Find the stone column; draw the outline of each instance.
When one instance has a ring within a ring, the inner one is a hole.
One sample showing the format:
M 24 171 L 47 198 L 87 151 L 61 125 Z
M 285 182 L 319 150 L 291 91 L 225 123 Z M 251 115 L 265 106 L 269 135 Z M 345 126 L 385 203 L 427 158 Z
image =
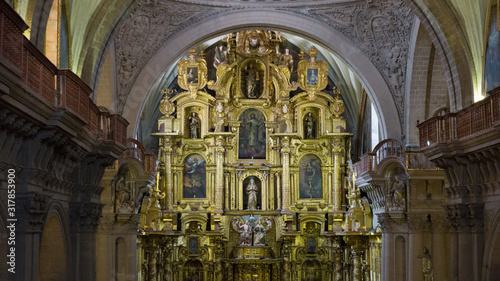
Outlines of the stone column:
M 282 156 L 282 164 L 283 168 L 282 181 L 282 211 L 289 211 L 290 197 L 290 177 L 289 164 L 290 150 L 289 143 L 290 145 L 290 140 L 286 136 L 282 141 L 282 146 L 281 150 Z
M 224 190 L 224 169 L 223 165 L 224 161 L 224 154 L 225 150 L 223 144 L 224 146 L 224 140 L 222 136 L 218 136 L 216 142 L 216 149 L 215 147 L 216 155 L 216 166 L 215 189 L 215 212 L 221 213 L 223 212 Z
M 386 213 L 377 214 L 379 225 L 380 223 L 382 234 L 382 239 L 381 260 L 384 261 L 381 265 L 381 280 L 390 281 L 398 281 L 394 279 L 394 266 L 395 262 L 394 255 L 394 242 L 393 235 L 390 231 L 392 230 L 392 220 L 390 216 Z

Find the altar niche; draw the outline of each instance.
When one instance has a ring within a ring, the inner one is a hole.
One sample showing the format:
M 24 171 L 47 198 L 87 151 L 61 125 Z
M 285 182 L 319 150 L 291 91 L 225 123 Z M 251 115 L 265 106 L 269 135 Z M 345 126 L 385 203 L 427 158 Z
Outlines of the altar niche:
M 206 160 L 199 154 L 191 154 L 185 158 L 184 164 L 183 183 L 183 198 L 206 198 L 206 173 L 205 166 Z
M 262 202 L 261 198 L 262 186 L 261 181 L 259 178 L 252 176 L 246 178 L 243 182 L 243 210 L 258 210 L 262 209 Z
M 239 159 L 266 159 L 266 140 L 265 117 L 263 113 L 256 109 L 247 109 L 239 117 L 240 124 L 239 137 Z
M 304 139 L 316 139 L 317 137 L 317 123 L 318 118 L 315 114 L 311 112 L 307 112 L 304 116 L 303 121 L 304 135 Z
M 322 179 L 321 164 L 321 160 L 316 156 L 312 154 L 307 154 L 300 159 L 299 164 L 300 171 L 299 178 L 299 199 L 316 199 L 323 198 Z
M 261 97 L 264 92 L 265 80 L 265 71 L 266 67 L 261 61 L 253 59 L 247 59 L 241 66 L 240 72 L 241 90 L 242 95 L 247 99 L 257 99 Z

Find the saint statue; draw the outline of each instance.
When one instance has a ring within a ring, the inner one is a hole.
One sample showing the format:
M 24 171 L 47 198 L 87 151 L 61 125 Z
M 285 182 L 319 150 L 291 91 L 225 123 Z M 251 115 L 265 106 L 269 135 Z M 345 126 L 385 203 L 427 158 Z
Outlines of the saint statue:
M 264 245 L 265 243 L 265 233 L 266 229 L 263 225 L 260 219 L 259 219 L 254 227 L 254 245 Z
M 220 45 L 215 49 L 214 62 L 213 64 L 215 68 L 217 68 L 221 65 L 228 62 L 228 53 L 226 49 L 223 45 Z
M 285 48 L 285 52 L 281 57 L 280 61 L 280 65 L 285 65 L 291 71 L 289 72 L 293 72 L 293 61 L 294 63 L 293 57 L 290 53 L 290 50 L 287 48 Z
M 247 219 L 243 225 L 242 223 L 239 227 L 240 237 L 240 245 L 251 245 L 252 228 L 249 224 L 249 222 Z
M 249 183 L 246 189 L 246 191 L 248 195 L 248 204 L 247 208 L 250 210 L 254 210 L 257 209 L 257 196 L 258 188 L 253 178 L 251 178 Z
M 429 251 L 425 246 L 424 249 L 424 255 L 422 256 L 417 256 L 422 259 L 422 266 L 424 278 L 424 281 L 433 281 L 433 266 L 430 252 Z
M 314 133 L 314 124 L 315 122 L 314 117 L 313 117 L 311 112 L 309 112 L 305 119 L 306 129 L 306 139 L 313 139 L 315 138 Z
M 191 139 L 196 139 L 198 138 L 199 124 L 198 118 L 196 116 L 196 112 L 195 114 L 193 111 L 192 116 L 189 117 L 190 121 L 190 135 Z
M 245 69 L 246 94 L 247 98 L 257 98 L 258 92 L 257 94 L 258 89 L 259 77 L 258 71 L 255 68 L 255 67 L 254 63 L 250 63 Z

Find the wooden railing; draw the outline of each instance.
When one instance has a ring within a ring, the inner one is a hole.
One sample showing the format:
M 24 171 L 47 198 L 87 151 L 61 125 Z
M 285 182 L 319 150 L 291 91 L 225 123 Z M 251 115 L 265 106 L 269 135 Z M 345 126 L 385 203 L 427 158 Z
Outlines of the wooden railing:
M 355 163 L 354 166 L 357 175 L 361 175 L 370 172 L 376 172 L 381 162 L 390 158 L 397 159 L 406 166 L 407 170 L 417 170 L 436 169 L 435 165 L 429 161 L 427 157 L 420 151 L 407 151 L 403 143 L 394 139 L 386 139 L 378 144 L 371 153 L 366 153 L 360 157 L 360 161 Z
M 143 167 L 146 174 L 150 174 L 156 171 L 156 160 L 157 158 L 155 154 L 147 154 L 145 149 L 143 145 L 138 141 L 128 137 L 126 145 L 126 149 L 122 155 L 121 159 L 127 158 L 131 158 L 135 159 L 141 163 Z
M 126 129 L 129 123 L 119 115 L 100 111 L 90 98 L 92 89 L 75 74 L 69 70 L 60 70 L 22 34 L 28 27 L 17 13 L 4 1 L 0 1 L 0 61 L 14 76 L 18 75 L 20 86 L 39 100 L 54 109 L 62 109 L 75 116 L 85 124 L 85 130 L 96 139 L 114 142 L 125 148 L 126 144 Z
M 483 100 L 455 113 L 450 113 L 443 116 L 437 116 L 429 119 L 417 125 L 419 132 L 419 140 L 421 149 L 439 144 L 443 144 L 466 140 L 477 135 L 494 129 L 494 127 L 500 125 L 500 87 L 489 92 L 489 96 Z

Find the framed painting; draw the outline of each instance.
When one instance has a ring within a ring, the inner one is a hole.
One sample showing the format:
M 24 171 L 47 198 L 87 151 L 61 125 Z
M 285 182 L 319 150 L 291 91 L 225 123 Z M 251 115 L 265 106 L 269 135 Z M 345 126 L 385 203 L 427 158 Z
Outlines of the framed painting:
M 322 183 L 321 165 L 321 161 L 316 155 L 308 154 L 303 156 L 299 162 L 300 171 L 299 178 L 299 199 L 316 199 L 323 198 Z
M 205 166 L 206 162 L 202 155 L 196 154 L 192 154 L 185 158 L 184 162 L 183 185 L 183 198 L 206 198 L 206 171 Z
M 314 86 L 318 84 L 318 69 L 316 68 L 308 68 L 307 71 L 307 85 L 311 85 Z
M 265 117 L 263 113 L 256 109 L 247 109 L 240 115 L 239 120 L 241 122 L 239 134 L 239 150 L 238 154 L 240 159 L 266 159 L 266 138 L 265 121 Z
M 198 67 L 188 67 L 187 70 L 187 80 L 188 84 L 198 84 L 199 81 L 198 76 Z

